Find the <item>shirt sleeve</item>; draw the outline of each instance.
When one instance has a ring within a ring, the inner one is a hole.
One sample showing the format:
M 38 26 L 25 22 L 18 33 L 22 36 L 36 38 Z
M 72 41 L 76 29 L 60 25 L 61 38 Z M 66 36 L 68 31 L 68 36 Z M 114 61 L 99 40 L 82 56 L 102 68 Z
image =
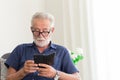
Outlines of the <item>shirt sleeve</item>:
M 20 57 L 19 52 L 20 54 L 20 47 L 19 46 L 15 48 L 12 52 L 8 58 L 5 63 L 5 65 L 7 68 L 11 67 L 15 69 L 17 71 L 19 69 Z
M 72 61 L 72 60 L 69 53 L 67 49 L 65 49 L 65 54 L 63 58 L 63 62 L 62 60 L 63 64 L 63 66 L 62 67 L 64 72 L 72 74 L 72 73 L 79 72 L 78 70 Z

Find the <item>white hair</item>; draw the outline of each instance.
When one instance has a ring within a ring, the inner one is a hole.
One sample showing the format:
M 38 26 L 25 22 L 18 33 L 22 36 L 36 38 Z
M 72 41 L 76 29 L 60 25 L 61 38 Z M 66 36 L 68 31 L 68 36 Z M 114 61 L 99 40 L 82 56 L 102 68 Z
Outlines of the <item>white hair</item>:
M 49 13 L 41 12 L 36 12 L 33 16 L 31 22 L 31 24 L 33 24 L 33 20 L 36 19 L 48 19 L 50 22 L 50 27 L 54 27 L 55 19 L 53 15 Z

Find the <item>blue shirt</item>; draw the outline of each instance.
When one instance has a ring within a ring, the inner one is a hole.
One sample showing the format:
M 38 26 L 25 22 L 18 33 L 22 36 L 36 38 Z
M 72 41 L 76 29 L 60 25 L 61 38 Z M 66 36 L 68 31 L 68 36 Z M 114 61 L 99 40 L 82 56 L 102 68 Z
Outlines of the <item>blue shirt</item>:
M 19 45 L 14 49 L 9 57 L 6 61 L 5 64 L 8 68 L 10 66 L 12 67 L 17 71 L 21 69 L 23 67 L 26 60 L 33 60 L 33 55 L 36 54 L 40 54 L 40 53 L 35 44 L 34 43 L 30 43 L 28 44 L 23 44 Z M 54 60 L 54 64 L 52 66 L 57 70 L 62 71 L 66 73 L 72 74 L 73 73 L 78 72 L 78 71 L 74 65 L 72 61 L 68 51 L 65 47 L 55 44 L 51 43 L 49 47 L 42 53 L 45 54 L 49 54 L 54 52 L 55 53 L 56 53 Z M 33 73 L 31 73 L 24 77 L 22 80 L 54 80 L 53 78 L 49 78 L 43 77 L 37 75 L 37 72 Z

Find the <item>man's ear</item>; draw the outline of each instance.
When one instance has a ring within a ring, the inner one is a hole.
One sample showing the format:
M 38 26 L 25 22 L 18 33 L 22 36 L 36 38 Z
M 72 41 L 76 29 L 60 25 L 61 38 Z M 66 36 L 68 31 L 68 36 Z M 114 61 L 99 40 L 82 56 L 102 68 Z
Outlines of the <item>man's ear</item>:
M 32 32 L 32 28 L 34 27 L 30 27 L 31 32 Z
M 55 29 L 53 26 L 51 32 L 52 30 L 52 34 L 53 33 Z

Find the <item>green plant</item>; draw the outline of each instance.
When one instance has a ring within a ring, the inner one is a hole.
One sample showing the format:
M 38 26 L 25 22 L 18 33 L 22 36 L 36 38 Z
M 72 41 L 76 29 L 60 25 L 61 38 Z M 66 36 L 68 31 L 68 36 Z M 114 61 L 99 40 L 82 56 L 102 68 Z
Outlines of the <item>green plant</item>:
M 79 61 L 83 60 L 84 56 L 83 55 L 83 50 L 81 48 L 76 48 L 74 51 L 70 51 L 70 53 L 72 60 L 75 65 L 78 64 Z

